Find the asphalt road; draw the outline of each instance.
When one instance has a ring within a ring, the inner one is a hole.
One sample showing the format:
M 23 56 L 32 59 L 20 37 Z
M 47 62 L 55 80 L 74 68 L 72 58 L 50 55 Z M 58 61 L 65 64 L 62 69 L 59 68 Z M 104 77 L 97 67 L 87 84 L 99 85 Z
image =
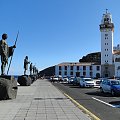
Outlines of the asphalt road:
M 67 84 L 57 83 L 53 83 L 54 87 L 55 86 L 63 92 L 67 94 L 83 106 L 95 115 L 102 120 L 120 120 L 120 96 L 114 97 L 109 94 L 101 93 L 98 88 L 80 88 L 79 86 L 75 86 Z

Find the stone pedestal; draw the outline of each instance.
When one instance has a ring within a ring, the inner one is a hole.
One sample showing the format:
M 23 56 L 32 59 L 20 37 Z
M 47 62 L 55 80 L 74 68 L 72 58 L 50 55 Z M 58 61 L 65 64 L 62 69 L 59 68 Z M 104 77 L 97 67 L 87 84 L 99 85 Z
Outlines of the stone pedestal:
M 31 79 L 29 75 L 21 75 L 23 76 L 19 76 L 18 79 L 18 83 L 22 86 L 30 86 L 31 84 Z
M 17 86 L 17 82 L 14 77 L 15 76 L 10 76 L 4 75 L 6 76 L 0 76 L 0 100 L 15 99 L 17 94 L 18 87 Z
M 30 76 L 32 83 L 37 79 L 35 75 L 30 75 Z

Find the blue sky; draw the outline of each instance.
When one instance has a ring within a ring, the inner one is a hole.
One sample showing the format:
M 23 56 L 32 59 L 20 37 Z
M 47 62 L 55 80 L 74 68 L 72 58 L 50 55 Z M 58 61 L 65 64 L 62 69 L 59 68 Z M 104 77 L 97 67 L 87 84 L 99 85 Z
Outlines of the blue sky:
M 28 56 L 30 61 L 37 66 L 39 70 L 58 64 L 62 62 L 78 62 L 81 57 L 89 53 L 100 51 L 101 47 L 100 46 L 100 36 L 99 25 L 101 22 L 102 14 L 105 13 L 106 7 L 111 14 L 112 14 L 113 20 L 115 26 L 114 37 L 114 45 L 120 44 L 120 12 L 119 14 L 120 9 L 119 4 L 120 6 L 120 0 L 114 0 L 116 1 L 110 0 L 69 0 L 0 0 L 0 14 L 1 18 L 0 23 L 0 37 L 4 33 L 8 34 L 7 43 L 8 41 L 9 46 L 13 45 L 16 38 L 17 32 L 19 29 L 19 36 L 17 44 L 17 48 L 15 50 L 9 74 L 23 74 L 23 61 L 26 55 Z

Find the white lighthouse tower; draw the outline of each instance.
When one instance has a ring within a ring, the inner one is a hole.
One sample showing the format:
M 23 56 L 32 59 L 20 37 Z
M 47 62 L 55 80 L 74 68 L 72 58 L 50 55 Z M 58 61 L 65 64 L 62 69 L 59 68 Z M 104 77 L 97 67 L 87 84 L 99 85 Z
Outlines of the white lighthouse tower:
M 100 26 L 101 36 L 101 77 L 110 77 L 114 76 L 114 72 L 113 57 L 113 39 L 114 25 L 112 21 L 112 17 L 110 13 L 109 14 L 106 8 L 106 12 L 107 13 L 103 14 Z

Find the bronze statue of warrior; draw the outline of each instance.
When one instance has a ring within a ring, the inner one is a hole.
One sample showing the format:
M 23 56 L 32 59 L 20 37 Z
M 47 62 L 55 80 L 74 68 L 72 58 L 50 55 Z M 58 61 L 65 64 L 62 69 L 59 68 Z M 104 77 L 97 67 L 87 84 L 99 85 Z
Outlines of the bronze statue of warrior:
M 28 70 L 28 64 L 30 64 L 30 62 L 28 60 L 28 56 L 26 56 L 24 60 L 24 75 L 26 75 L 26 71 Z
M 11 55 L 12 56 L 13 53 L 13 49 L 16 48 L 16 45 L 12 45 L 14 46 L 9 47 L 6 41 L 6 40 L 8 37 L 6 33 L 5 32 L 2 36 L 2 40 L 0 40 L 0 48 L 1 62 L 1 75 L 5 75 L 5 68 L 7 63 L 8 65 L 8 59 Z
M 30 68 L 29 66 L 30 71 L 30 75 L 32 75 L 32 71 L 33 67 L 32 63 L 30 63 Z

